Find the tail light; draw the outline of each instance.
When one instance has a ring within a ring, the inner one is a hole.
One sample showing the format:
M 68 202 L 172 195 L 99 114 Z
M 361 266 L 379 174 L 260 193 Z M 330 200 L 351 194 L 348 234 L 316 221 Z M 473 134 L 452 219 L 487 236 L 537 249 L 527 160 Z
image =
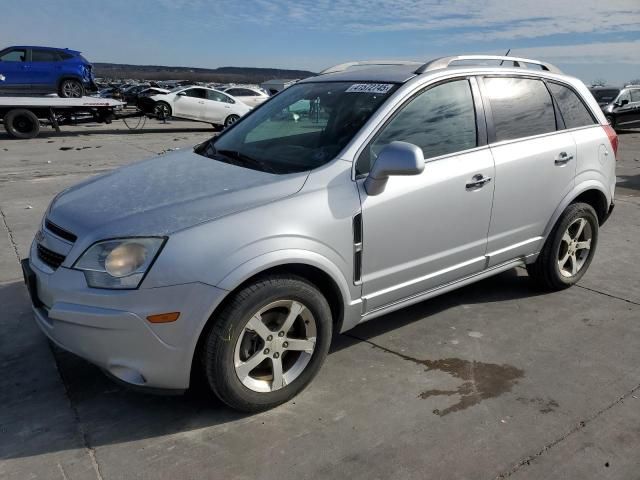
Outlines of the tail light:
M 617 155 L 618 151 L 618 137 L 613 127 L 609 124 L 603 126 L 609 140 L 616 159 L 617 161 L 618 157 Z

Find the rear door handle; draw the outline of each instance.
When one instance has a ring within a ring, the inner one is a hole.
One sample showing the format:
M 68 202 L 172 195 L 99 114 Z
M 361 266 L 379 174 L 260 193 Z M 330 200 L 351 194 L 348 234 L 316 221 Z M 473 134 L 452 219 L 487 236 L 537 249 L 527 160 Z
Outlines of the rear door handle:
M 486 177 L 481 174 L 475 174 L 469 182 L 466 183 L 466 190 L 476 190 L 483 187 L 483 186 L 488 183 L 493 179 L 490 177 Z
M 565 152 L 561 152 L 555 159 L 555 164 L 561 166 L 566 164 L 575 157 L 572 156 L 574 155 L 569 155 Z

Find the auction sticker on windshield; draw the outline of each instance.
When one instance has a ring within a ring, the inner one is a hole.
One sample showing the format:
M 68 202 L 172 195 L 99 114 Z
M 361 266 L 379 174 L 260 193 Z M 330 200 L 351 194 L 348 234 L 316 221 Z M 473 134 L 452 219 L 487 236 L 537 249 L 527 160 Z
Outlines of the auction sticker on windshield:
M 362 93 L 381 94 L 385 94 L 393 88 L 393 84 L 381 84 L 365 83 L 363 84 L 354 84 L 349 87 L 346 91 L 346 93 Z

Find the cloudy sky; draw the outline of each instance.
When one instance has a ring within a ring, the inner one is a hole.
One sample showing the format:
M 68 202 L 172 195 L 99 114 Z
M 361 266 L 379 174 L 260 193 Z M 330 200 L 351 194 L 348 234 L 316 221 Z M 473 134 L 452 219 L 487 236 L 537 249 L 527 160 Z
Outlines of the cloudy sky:
M 208 67 L 227 66 L 253 66 L 309 69 L 315 71 L 342 61 L 391 58 L 425 60 L 440 56 L 461 53 L 503 53 L 510 47 L 513 55 L 528 56 L 551 62 L 588 82 L 599 78 L 618 84 L 640 77 L 640 0 L 468 0 L 454 1 L 418 0 L 113 0 L 67 0 L 60 2 L 44 0 L 5 3 L 0 24 L 0 45 L 31 44 L 68 47 L 80 50 L 92 61 Z

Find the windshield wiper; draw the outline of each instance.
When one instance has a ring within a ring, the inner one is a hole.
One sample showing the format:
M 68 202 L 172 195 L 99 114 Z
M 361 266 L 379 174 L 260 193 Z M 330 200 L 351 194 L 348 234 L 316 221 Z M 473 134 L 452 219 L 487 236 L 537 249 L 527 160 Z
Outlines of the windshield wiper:
M 214 155 L 218 154 L 233 160 L 240 161 L 245 166 L 249 166 L 250 169 L 251 166 L 256 167 L 260 170 L 271 173 L 276 173 L 272 166 L 267 163 L 249 156 L 240 152 L 233 150 L 214 150 Z

